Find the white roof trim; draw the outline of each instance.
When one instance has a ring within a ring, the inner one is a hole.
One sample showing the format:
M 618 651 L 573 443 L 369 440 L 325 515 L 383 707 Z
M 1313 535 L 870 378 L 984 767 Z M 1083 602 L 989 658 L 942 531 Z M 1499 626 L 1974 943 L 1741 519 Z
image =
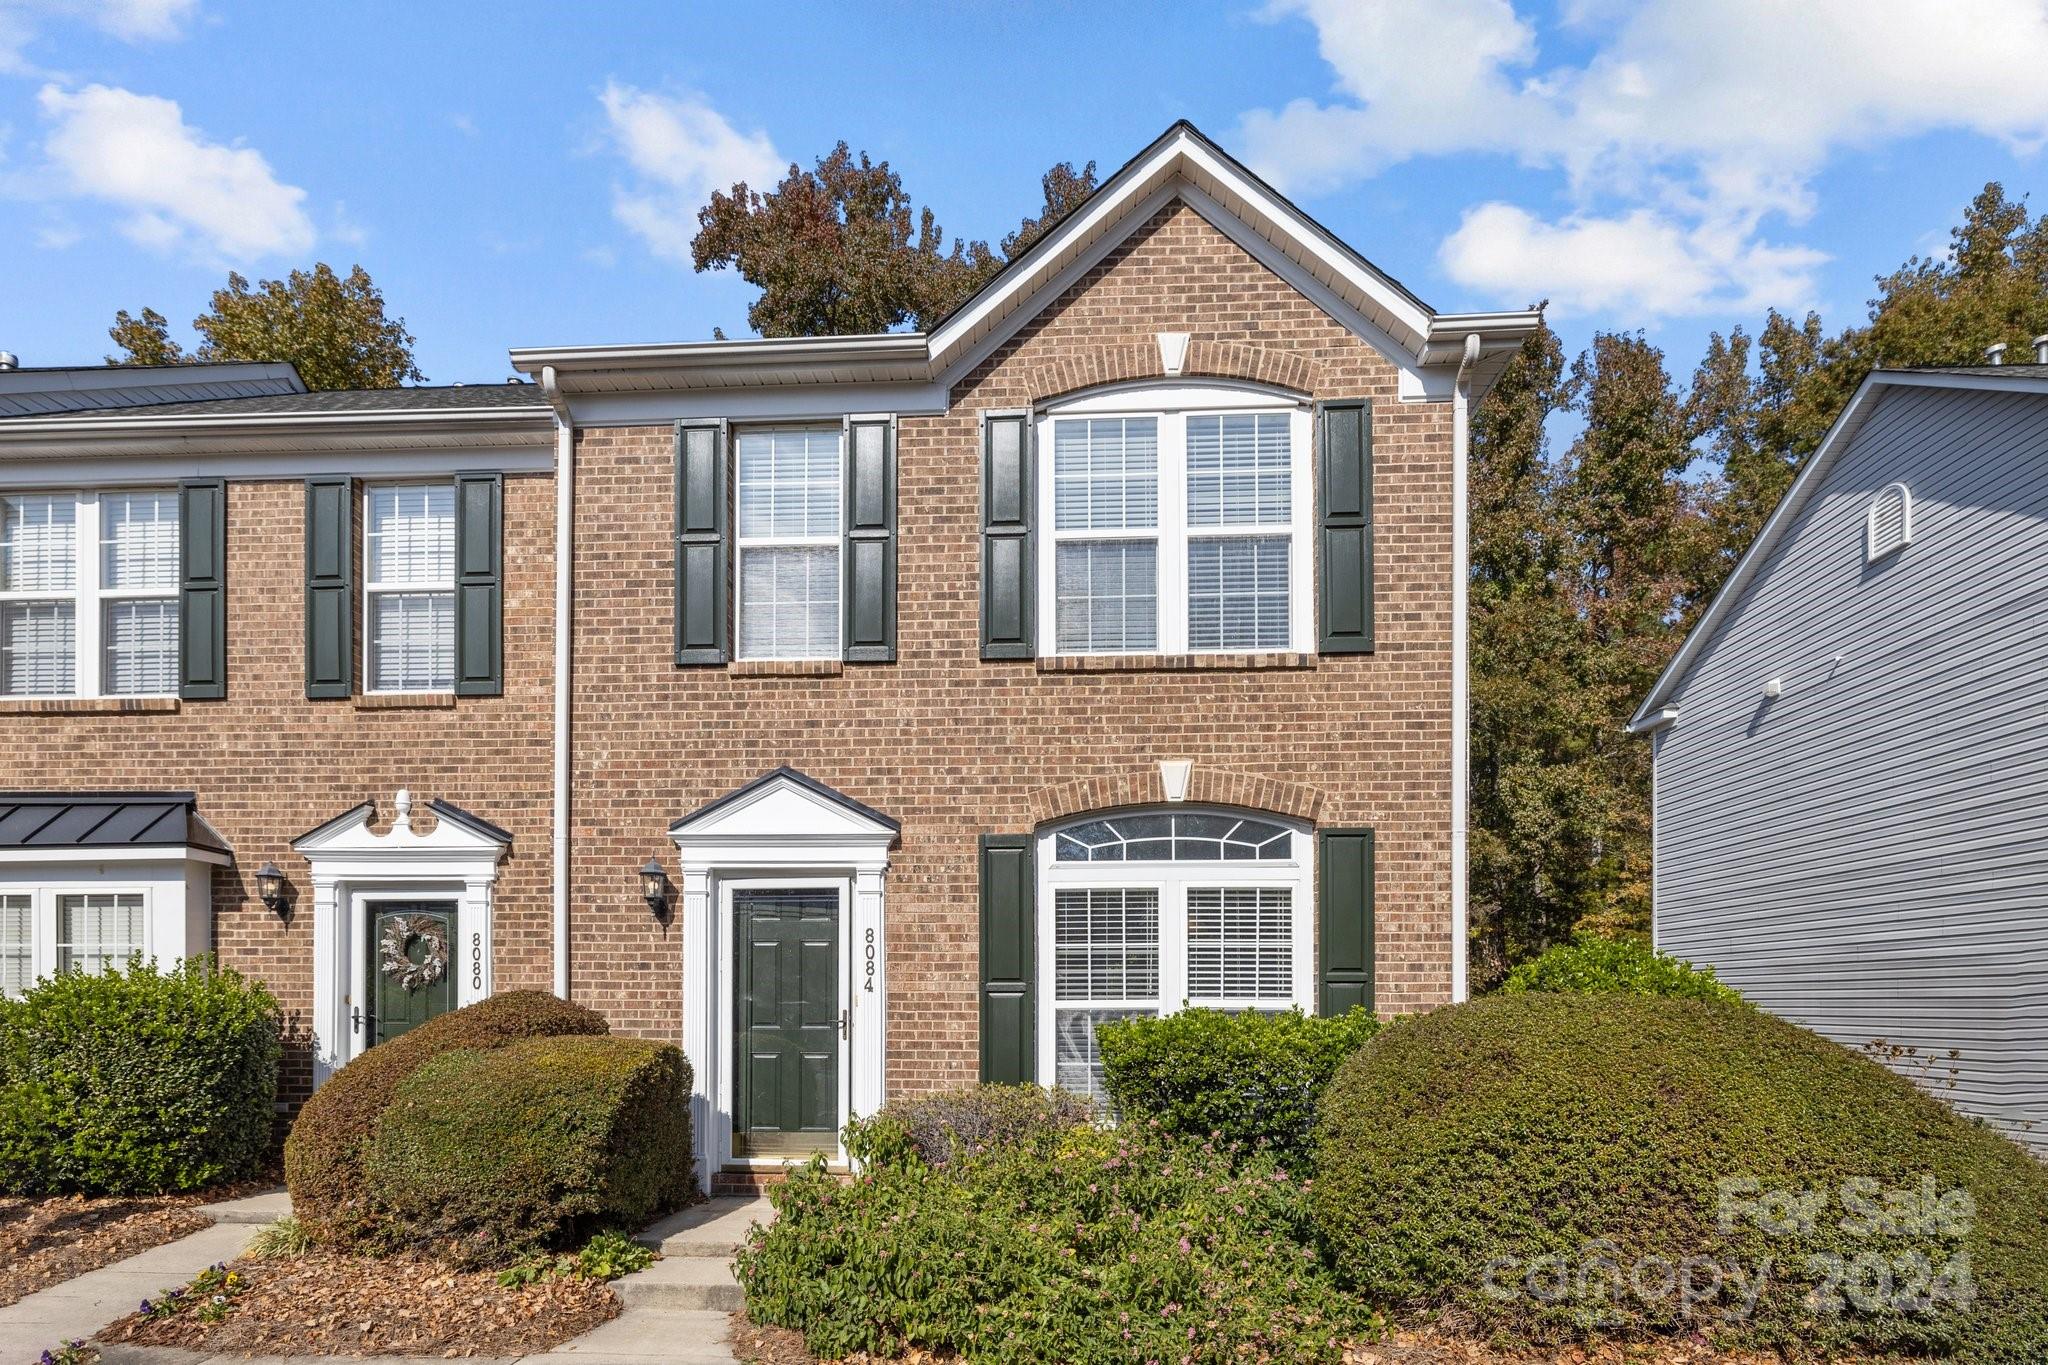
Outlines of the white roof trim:
M 412 828 L 412 793 L 400 790 L 395 801 L 396 816 L 390 830 L 379 836 L 368 827 L 376 809 L 369 802 L 292 842 L 292 849 L 306 857 L 316 878 L 363 878 L 403 874 L 428 878 L 492 880 L 509 844 L 464 820 L 441 814 L 432 832 L 424 835 Z
M 0 461 L 70 454 L 156 454 L 192 450 L 207 451 L 377 450 L 481 446 L 553 446 L 554 414 L 545 403 L 529 406 L 484 409 L 338 413 L 328 412 L 150 415 L 146 406 L 103 417 L 33 417 L 0 419 Z
M 683 343 L 648 346 L 527 347 L 510 351 L 513 369 L 532 375 L 552 364 L 565 391 L 584 393 L 768 385 L 839 384 L 867 380 L 953 382 L 1164 204 L 1178 197 L 1406 369 L 1458 364 L 1466 334 L 1480 333 L 1488 360 L 1474 377 L 1481 387 L 1539 323 L 1538 311 L 1438 315 L 1182 120 L 1116 173 L 1080 207 L 930 333 Z
M 233 866 L 233 855 L 219 850 L 186 845 L 116 846 L 30 846 L 0 850 L 0 866 L 55 864 L 148 863 L 197 862 L 223 866 Z
M 1866 377 L 1690 632 L 1628 724 L 1630 733 L 1647 733 L 1677 719 L 1676 691 L 1697 657 L 1741 600 L 1767 557 L 1783 539 L 1840 451 L 1853 441 L 1873 411 L 1881 389 L 1914 387 L 2007 390 L 2048 395 L 2048 377 L 2029 375 L 1956 374 L 1937 371 L 1876 370 Z

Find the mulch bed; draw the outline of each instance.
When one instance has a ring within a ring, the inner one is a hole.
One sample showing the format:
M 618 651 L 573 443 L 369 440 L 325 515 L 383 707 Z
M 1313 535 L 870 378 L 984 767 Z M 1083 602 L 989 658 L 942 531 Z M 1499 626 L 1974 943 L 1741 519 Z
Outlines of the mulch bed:
M 436 1262 L 409 1257 L 375 1259 L 318 1251 L 299 1257 L 272 1261 L 240 1260 L 231 1266 L 250 1281 L 226 1321 L 203 1324 L 189 1312 L 157 1321 L 131 1314 L 102 1330 L 96 1341 L 258 1355 L 377 1355 L 516 1356 L 547 1349 L 617 1316 L 620 1301 L 606 1284 L 575 1277 L 556 1277 L 518 1288 L 501 1287 L 492 1272 L 454 1272 Z
M 213 1221 L 191 1207 L 211 1196 L 65 1196 L 43 1197 L 0 1196 L 0 1306 L 12 1304 L 32 1293 L 205 1228 Z
M 1396 1331 L 1384 1341 L 1351 1347 L 1345 1357 L 1347 1365 L 1783 1365 L 1780 1355 L 1728 1352 L 1700 1339 L 1515 1351 L 1499 1349 L 1470 1337 L 1431 1328 Z M 731 1340 L 736 1356 L 751 1365 L 824 1365 L 804 1347 L 801 1333 L 755 1323 L 742 1313 L 734 1316 Z M 899 1361 L 859 1354 L 833 1365 L 943 1365 L 958 1358 L 916 1349 Z

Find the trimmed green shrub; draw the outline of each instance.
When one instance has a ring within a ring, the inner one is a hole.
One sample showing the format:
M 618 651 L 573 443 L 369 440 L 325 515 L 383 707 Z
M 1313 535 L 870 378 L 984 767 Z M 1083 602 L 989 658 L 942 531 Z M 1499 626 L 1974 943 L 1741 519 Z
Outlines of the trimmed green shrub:
M 1031 1085 L 984 1084 L 912 1097 L 887 1104 L 875 1117 L 899 1123 L 916 1154 L 929 1165 L 939 1166 L 982 1154 L 994 1147 L 1016 1145 L 1046 1131 L 1058 1131 L 1092 1124 L 1094 1116 L 1093 1104 L 1083 1095 Z
M 1185 1009 L 1167 1016 L 1130 1019 L 1106 1025 L 1098 1033 L 1106 1088 L 1116 1109 L 1126 1117 L 1155 1118 L 1170 1132 L 1254 1148 L 1265 1146 L 1286 1162 L 1308 1159 L 1319 1098 L 1340 1064 L 1378 1031 L 1379 1023 L 1363 1008 L 1335 1017 L 1304 1016 L 1298 1009 L 1276 1014 Z
M 1261 1155 L 1239 1164 L 1213 1145 L 1169 1136 L 1152 1123 L 1127 1123 L 1117 1130 L 1039 1127 L 1020 1140 L 938 1168 L 919 1159 L 900 1122 L 882 1120 L 850 1127 L 848 1146 L 866 1165 L 849 1186 L 814 1161 L 773 1194 L 779 1217 L 751 1234 L 736 1263 L 753 1319 L 799 1330 L 819 1359 L 837 1359 L 863 1350 L 890 1359 L 917 1346 L 977 1361 L 1094 1365 L 1152 1360 L 1338 1362 L 1343 1342 L 1373 1333 L 1378 1319 L 1339 1286 L 1311 1244 L 1313 1227 L 1303 1186 Z
M 35 984 L 18 1000 L 0 1002 L 0 1188 L 10 1193 L 151 1193 L 192 1190 L 251 1174 L 270 1149 L 280 1045 L 280 1008 L 264 986 L 198 958 L 166 971 L 139 959 L 123 971 L 63 973 Z
M 600 1014 L 541 991 L 507 992 L 439 1016 L 363 1053 L 323 1084 L 300 1111 L 285 1144 L 285 1173 L 296 1217 L 322 1242 L 346 1242 L 376 1237 L 377 1219 L 368 1202 L 361 1160 L 384 1111 L 402 1081 L 430 1059 L 456 1049 L 491 1049 L 529 1038 L 608 1033 L 608 1025 Z
M 1318 1220 L 1341 1269 L 1369 1299 L 1406 1317 L 1453 1313 L 1501 1334 L 1546 1342 L 1595 1334 L 1709 1332 L 1732 1343 L 1800 1350 L 1929 1353 L 1979 1364 L 2048 1360 L 2048 1168 L 1987 1128 L 1963 1118 L 1872 1061 L 1749 1006 L 1645 996 L 1524 993 L 1439 1010 L 1376 1038 L 1344 1065 L 1325 1099 L 1314 1196 Z
M 431 1058 L 399 1084 L 364 1158 L 370 1204 L 385 1215 L 393 1242 L 425 1247 L 464 1267 L 502 1263 L 538 1249 L 565 1246 L 606 1228 L 636 1231 L 653 1218 L 688 1201 L 694 1189 L 689 1067 L 674 1045 L 629 1038 L 571 1036 L 523 1040 L 492 1050 L 456 1050 Z
M 1582 932 L 1569 944 L 1560 945 L 1512 969 L 1500 988 L 1505 992 L 1620 993 L 1741 1002 L 1739 993 L 1719 981 L 1711 967 L 1696 967 L 1690 962 L 1659 953 L 1639 939 L 1616 939 Z

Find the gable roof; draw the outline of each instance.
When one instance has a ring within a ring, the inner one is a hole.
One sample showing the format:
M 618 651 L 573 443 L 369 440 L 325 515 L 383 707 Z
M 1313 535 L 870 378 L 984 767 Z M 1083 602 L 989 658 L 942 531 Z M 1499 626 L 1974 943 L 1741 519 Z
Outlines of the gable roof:
M 659 344 L 515 348 L 510 355 L 514 369 L 552 380 L 565 393 L 595 393 L 853 382 L 951 382 L 986 355 L 1168 201 L 1181 199 L 1263 263 L 1291 278 L 1320 306 L 1382 349 L 1414 366 L 1458 364 L 1468 334 L 1481 337 L 1481 353 L 1473 372 L 1475 394 L 1483 391 L 1539 322 L 1537 311 L 1441 315 L 1251 172 L 1186 120 L 1179 121 L 1107 179 L 1071 213 L 928 332 Z
M 673 821 L 669 829 L 671 835 L 687 831 L 717 813 L 744 802 L 765 788 L 782 784 L 790 784 L 894 833 L 901 831 L 899 821 L 788 765 L 781 765 Z
M 1763 527 L 1727 577 L 1627 725 L 1631 733 L 1650 733 L 1677 719 L 1675 695 L 1698 656 L 1725 623 L 1753 583 L 1766 559 L 1782 540 L 1841 451 L 1847 448 L 1870 419 L 1884 390 L 1903 387 L 1991 389 L 2048 396 L 2048 364 L 1877 369 L 1864 380 L 1807 461 Z

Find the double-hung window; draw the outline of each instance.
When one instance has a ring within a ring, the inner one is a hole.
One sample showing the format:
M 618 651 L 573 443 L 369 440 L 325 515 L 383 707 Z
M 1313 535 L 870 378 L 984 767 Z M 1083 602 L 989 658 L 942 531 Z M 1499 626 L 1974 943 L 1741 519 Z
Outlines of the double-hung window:
M 179 514 L 175 489 L 0 494 L 0 697 L 175 696 L 178 685 L 178 631 Z
M 369 485 L 365 490 L 365 684 L 367 691 L 390 693 L 450 691 L 455 685 L 455 539 L 454 486 L 449 482 Z
M 97 886 L 59 883 L 0 888 L 0 996 L 18 996 L 31 987 L 38 977 L 65 970 L 92 973 L 125 968 L 134 954 L 151 955 L 149 928 L 150 891 L 136 885 Z
M 1275 653 L 1312 649 L 1309 418 L 1306 407 L 1284 396 L 1220 387 L 1176 386 L 1112 392 L 1057 406 L 1039 421 L 1041 517 L 1050 530 L 1039 570 L 1040 616 L 1052 622 L 1049 653 Z
M 1049 988 L 1041 990 L 1038 1069 L 1041 1082 L 1096 1096 L 1103 1092 L 1097 1030 L 1107 1022 L 1197 1006 L 1230 1010 L 1312 1008 L 1314 1000 L 1309 835 L 1297 827 L 1234 812 L 1185 809 L 1121 813 L 1078 820 L 1040 837 L 1039 959 L 1050 965 Z
M 836 426 L 777 429 L 741 429 L 735 439 L 737 526 L 737 606 L 739 658 L 769 660 L 837 659 L 841 653 L 842 431 Z

